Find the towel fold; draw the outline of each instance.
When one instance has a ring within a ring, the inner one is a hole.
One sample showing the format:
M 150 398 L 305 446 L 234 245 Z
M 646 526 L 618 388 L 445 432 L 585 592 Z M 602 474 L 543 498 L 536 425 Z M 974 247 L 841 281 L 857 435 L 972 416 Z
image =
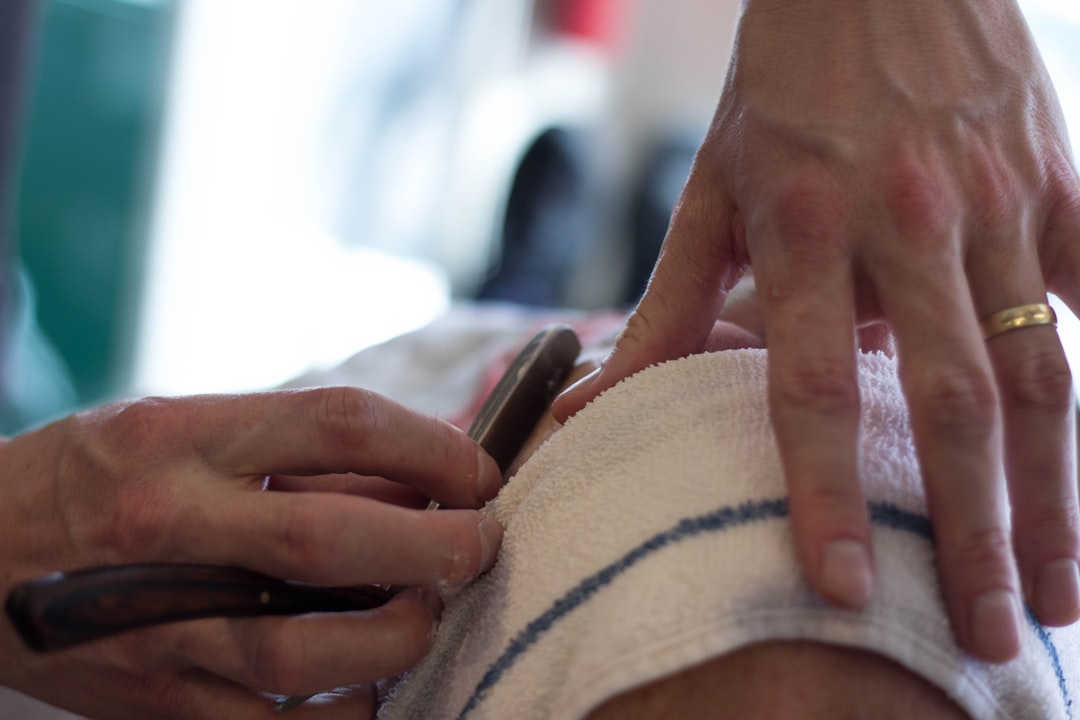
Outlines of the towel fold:
M 617 385 L 588 406 L 536 452 L 487 509 L 507 530 L 496 567 L 448 604 L 432 651 L 420 666 L 399 681 L 378 714 L 381 720 L 404 718 L 580 718 L 613 695 L 757 641 L 805 639 L 867 649 L 898 662 L 940 688 L 975 718 L 1074 719 L 1080 687 L 1080 627 L 1048 630 L 1029 617 L 1021 658 L 998 667 L 967 658 L 953 643 L 933 564 L 932 537 L 904 403 L 892 359 L 879 355 L 859 356 L 862 403 L 860 468 L 871 513 L 878 580 L 873 600 L 863 612 L 830 608 L 803 583 L 793 553 L 783 478 L 766 405 L 766 352 L 742 350 L 690 357 L 651 368 Z

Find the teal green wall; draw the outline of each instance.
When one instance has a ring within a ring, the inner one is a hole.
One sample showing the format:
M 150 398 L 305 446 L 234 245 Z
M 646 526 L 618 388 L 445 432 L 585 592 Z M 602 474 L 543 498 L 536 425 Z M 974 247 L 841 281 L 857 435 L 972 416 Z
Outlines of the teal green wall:
M 17 210 L 19 251 L 37 297 L 37 322 L 65 361 L 81 405 L 99 402 L 124 391 L 129 376 L 135 300 L 143 251 L 155 145 L 159 131 L 171 6 L 168 2 L 123 2 L 119 0 L 49 0 L 45 5 L 35 70 Z

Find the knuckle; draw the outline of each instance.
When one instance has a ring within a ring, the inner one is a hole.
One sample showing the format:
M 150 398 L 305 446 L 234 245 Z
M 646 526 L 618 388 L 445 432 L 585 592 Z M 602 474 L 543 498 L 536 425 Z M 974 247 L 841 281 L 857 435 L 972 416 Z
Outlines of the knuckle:
M 1008 369 L 1000 390 L 1007 405 L 1023 410 L 1032 410 L 1061 417 L 1071 411 L 1073 404 L 1073 384 L 1071 372 L 1065 359 L 1056 347 L 1052 350 L 1038 352 L 1015 363 Z
M 995 577 L 1007 566 L 1012 555 L 1012 542 L 1010 532 L 1000 526 L 974 532 L 955 541 L 952 547 L 945 550 L 948 561 L 955 567 L 961 567 L 973 577 Z
M 772 214 L 780 237 L 794 243 L 793 249 L 799 249 L 809 257 L 820 256 L 830 260 L 841 250 L 849 212 L 843 196 L 833 188 L 830 183 L 824 182 L 820 173 L 804 172 L 785 182 L 776 192 L 771 205 Z
M 970 372 L 955 369 L 951 371 L 940 371 L 933 374 L 916 394 L 912 409 L 921 423 L 931 431 L 977 438 L 989 436 L 993 432 L 998 401 L 995 387 L 991 378 L 984 373 Z
M 865 523 L 866 508 L 860 486 L 856 483 L 849 483 L 827 480 L 807 484 L 807 486 L 798 490 L 798 510 L 805 514 L 812 513 L 818 517 L 828 517 L 844 527 L 857 527 Z
M 191 697 L 186 683 L 183 678 L 175 675 L 167 675 L 159 678 L 155 678 L 147 680 L 149 698 L 156 717 L 176 718 L 181 717 L 190 717 L 193 709 L 190 701 Z
M 804 362 L 781 371 L 772 383 L 774 407 L 807 411 L 826 417 L 844 417 L 859 411 L 859 392 L 857 381 L 849 374 L 841 370 L 838 363 L 824 359 Z
M 317 401 L 314 406 L 314 423 L 317 435 L 323 443 L 333 447 L 360 448 L 386 424 L 382 407 L 373 393 L 356 388 L 346 387 L 334 387 L 317 390 Z
M 1047 501 L 1031 506 L 1027 506 L 1017 510 L 1016 527 L 1017 538 L 1016 543 L 1022 549 L 1025 556 L 1032 557 L 1056 556 L 1062 554 L 1074 555 L 1080 543 L 1080 508 L 1072 501 L 1061 503 Z
M 263 628 L 257 633 L 251 646 L 250 669 L 253 683 L 259 690 L 286 695 L 302 694 L 306 692 L 304 670 L 307 665 L 305 646 L 303 642 L 290 642 L 290 636 L 284 629 L 284 624 L 275 623 L 270 627 Z
M 892 170 L 886 183 L 884 195 L 885 206 L 889 217 L 900 231 L 914 238 L 937 236 L 953 222 L 956 216 L 952 193 L 947 190 L 948 185 L 944 177 L 924 164 L 904 163 Z
M 304 572 L 312 577 L 327 576 L 326 567 L 330 554 L 329 548 L 336 547 L 335 539 L 341 535 L 341 526 L 339 516 L 325 507 L 317 507 L 314 503 L 298 502 L 290 504 L 285 522 L 281 525 L 279 549 L 288 568 L 303 568 Z

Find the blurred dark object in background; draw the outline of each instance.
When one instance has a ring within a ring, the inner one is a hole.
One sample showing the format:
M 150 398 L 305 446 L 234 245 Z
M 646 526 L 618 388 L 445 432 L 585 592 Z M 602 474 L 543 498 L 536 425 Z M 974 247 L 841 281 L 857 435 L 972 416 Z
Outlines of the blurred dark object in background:
M 640 298 L 649 279 L 667 230 L 672 212 L 689 174 L 697 148 L 701 140 L 699 136 L 687 133 L 671 135 L 658 141 L 647 159 L 632 198 L 630 212 L 630 261 L 625 294 L 621 299 L 627 306 L 635 304 Z
M 587 161 L 583 138 L 565 129 L 553 128 L 543 133 L 522 159 L 511 188 L 504 216 L 499 263 L 478 293 L 478 299 L 512 302 L 528 306 L 560 307 L 565 305 L 564 287 L 587 239 L 590 221 L 585 165 Z

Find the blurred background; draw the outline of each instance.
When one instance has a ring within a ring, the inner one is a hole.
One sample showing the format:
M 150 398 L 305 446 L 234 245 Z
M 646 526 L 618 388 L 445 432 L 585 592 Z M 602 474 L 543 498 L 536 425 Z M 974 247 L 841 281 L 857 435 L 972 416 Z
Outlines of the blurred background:
M 721 89 L 738 0 L 18 0 L 0 0 L 0 169 L 8 170 L 0 189 L 0 254 L 4 267 L 0 312 L 8 333 L 0 351 L 0 433 L 10 433 L 81 406 L 132 394 L 237 391 L 268 387 L 427 323 L 456 302 L 491 301 L 587 309 L 629 307 L 639 294 L 657 252 L 673 204 Z M 1029 0 L 1023 3 L 1074 130 L 1080 138 L 1080 11 L 1074 0 Z M 1078 346 L 1075 320 L 1062 318 L 1070 354 Z

